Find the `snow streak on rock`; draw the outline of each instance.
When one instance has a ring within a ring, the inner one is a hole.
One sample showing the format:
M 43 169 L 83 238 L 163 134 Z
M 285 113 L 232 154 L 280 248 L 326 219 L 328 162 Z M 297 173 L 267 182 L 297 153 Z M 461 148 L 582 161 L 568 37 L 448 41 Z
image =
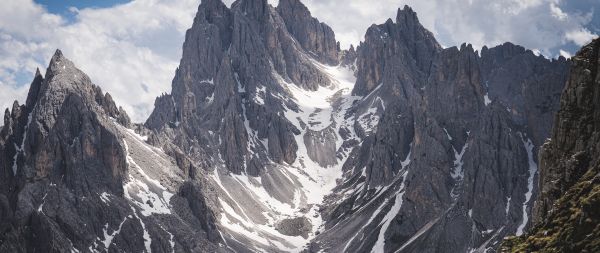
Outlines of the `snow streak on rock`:
M 535 160 L 533 152 L 534 146 L 530 139 L 525 140 L 525 138 L 521 135 L 523 143 L 528 155 L 528 163 L 529 167 L 528 170 L 529 174 L 528 181 L 528 190 L 525 194 L 525 201 L 523 204 L 523 216 L 522 223 L 518 226 L 516 234 L 517 236 L 521 236 L 524 232 L 524 230 L 529 220 L 529 217 L 527 213 L 527 208 L 531 199 L 533 193 L 534 185 L 534 178 L 538 168 Z
M 103 231 L 104 235 L 104 239 L 103 243 L 107 252 L 114 238 L 114 237 L 120 233 L 123 225 L 127 220 L 129 218 L 133 218 L 130 216 L 128 217 L 127 217 L 119 224 L 118 228 L 111 233 L 110 234 L 108 233 L 109 229 L 109 225 L 108 222 L 105 226 Z
M 32 120 L 32 116 L 33 112 L 30 112 L 28 116 L 28 120 L 26 125 L 24 129 L 22 140 L 20 145 L 18 148 L 15 143 L 15 146 L 16 152 L 13 158 L 13 164 L 12 168 L 13 172 L 13 175 L 16 176 L 18 168 L 17 161 L 19 153 L 23 153 L 24 149 L 25 142 L 27 137 L 27 133 Z
M 380 224 L 381 228 L 380 227 L 378 238 L 376 242 L 371 251 L 373 253 L 384 252 L 385 240 L 385 234 L 391 222 L 396 216 L 400 210 L 402 206 L 404 193 L 405 193 L 405 182 L 408 171 L 406 171 L 402 176 L 402 182 L 398 191 L 394 194 L 395 198 L 394 204 L 390 210 L 383 219 Z
M 320 214 L 319 207 L 323 202 L 325 196 L 331 193 L 337 182 L 342 176 L 342 166 L 348 154 L 343 154 L 333 165 L 323 166 L 309 156 L 309 147 L 305 143 L 305 135 L 329 131 L 334 132 L 335 152 L 342 146 L 343 138 L 339 134 L 339 129 L 346 124 L 344 117 L 354 101 L 360 98 L 350 95 L 355 81 L 354 72 L 347 67 L 325 65 L 311 59 L 311 63 L 330 78 L 332 84 L 327 87 L 320 87 L 315 91 L 306 90 L 293 83 L 288 82 L 273 70 L 273 75 L 283 88 L 289 92 L 298 107 L 296 111 L 286 108 L 285 117 L 302 132 L 294 137 L 298 145 L 297 158 L 294 163 L 287 165 L 273 164 L 268 173 L 259 177 L 250 177 L 246 175 L 230 175 L 222 168 L 216 168 L 210 178 L 223 194 L 218 198 L 223 211 L 218 222 L 230 233 L 223 238 L 238 243 L 246 244 L 258 251 L 268 251 L 272 249 L 288 252 L 301 252 L 322 227 L 324 222 Z M 310 223 L 307 234 L 291 236 L 284 234 L 280 227 L 291 220 L 298 218 L 305 219 Z M 245 122 L 249 137 L 249 145 L 260 146 L 269 146 L 264 140 L 260 140 L 254 130 Z M 267 90 L 262 86 L 253 101 L 259 104 L 263 103 L 263 96 Z M 243 84 L 238 83 L 238 89 L 243 92 Z M 316 140 L 320 142 L 328 140 Z

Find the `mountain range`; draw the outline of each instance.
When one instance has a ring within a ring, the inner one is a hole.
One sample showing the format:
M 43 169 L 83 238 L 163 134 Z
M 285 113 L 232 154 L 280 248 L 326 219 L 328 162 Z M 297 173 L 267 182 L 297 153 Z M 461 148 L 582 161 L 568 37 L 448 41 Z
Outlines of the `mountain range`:
M 37 70 L 24 105 L 15 102 L 11 110 L 6 109 L 0 142 L 0 252 L 462 252 L 531 251 L 554 248 L 556 252 L 595 251 L 589 238 L 598 238 L 597 151 L 600 106 L 598 92 L 598 39 L 572 59 L 548 59 L 511 42 L 477 51 L 471 45 L 443 48 L 419 22 L 417 14 L 408 6 L 398 9 L 397 16 L 367 30 L 362 43 L 342 51 L 331 28 L 312 16 L 308 8 L 298 0 L 280 0 L 276 7 L 263 0 L 237 0 L 229 7 L 219 0 L 203 0 L 185 39 L 181 61 L 173 79 L 171 92 L 157 97 L 154 110 L 144 124 L 132 123 L 126 112 L 57 49 L 43 77 Z M 572 230 L 584 221 L 586 235 Z

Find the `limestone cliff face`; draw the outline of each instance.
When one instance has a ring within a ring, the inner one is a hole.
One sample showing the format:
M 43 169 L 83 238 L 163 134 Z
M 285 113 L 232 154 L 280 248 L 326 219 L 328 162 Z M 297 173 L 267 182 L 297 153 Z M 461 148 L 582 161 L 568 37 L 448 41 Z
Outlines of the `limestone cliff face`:
M 312 17 L 310 12 L 307 7 L 298 0 L 283 0 L 278 3 L 277 10 L 283 19 L 288 30 L 308 52 L 314 54 L 316 59 L 328 64 L 335 65 L 339 62 L 339 47 L 332 29 L 324 23 L 319 22 L 317 19 Z
M 264 0 L 236 0 L 229 8 L 221 0 L 203 0 L 185 39 L 182 58 L 172 82 L 172 91 L 157 98 L 154 112 L 143 125 L 131 123 L 129 116 L 58 51 L 44 76 L 36 74 L 25 105 L 16 104 L 4 115 L 4 126 L 0 131 L 0 252 L 63 252 L 71 250 L 109 252 L 232 252 L 260 251 L 275 252 L 487 252 L 496 250 L 504 237 L 532 230 L 537 237 L 542 232 L 555 239 L 571 233 L 575 226 L 557 226 L 577 221 L 581 231 L 559 250 L 593 250 L 583 233 L 594 235 L 595 213 L 598 112 L 598 41 L 586 48 L 577 56 L 561 104 L 558 99 L 567 81 L 571 62 L 565 59 L 549 60 L 510 42 L 478 52 L 468 44 L 443 49 L 408 6 L 398 10 L 396 18 L 369 28 L 360 46 L 340 51 L 333 30 L 313 17 L 299 0 L 281 0 L 276 8 Z M 539 148 L 548 137 L 553 137 L 542 149 L 540 174 L 537 165 Z M 538 198 L 537 177 L 542 191 L 533 213 L 534 200 Z M 536 244 L 541 249 L 557 243 Z
M 324 63 L 338 63 L 338 51 L 333 33 L 329 27 L 312 18 L 307 8 L 298 1 L 282 1 L 277 9 L 267 4 L 266 0 L 242 0 L 234 2 L 229 10 L 221 1 L 202 1 L 192 27 L 187 33 L 181 63 L 173 82 L 172 94 L 157 98 L 155 110 L 146 123 L 149 128 L 168 135 L 184 150 L 192 149 L 197 150 L 197 157 L 207 154 L 216 158 L 215 150 L 203 150 L 204 146 L 197 143 L 210 142 L 211 137 L 209 132 L 218 133 L 223 143 L 218 151 L 230 170 L 236 174 L 245 173 L 256 176 L 265 165 L 268 158 L 276 162 L 292 164 L 295 160 L 298 146 L 294 137 L 300 131 L 282 115 L 285 106 L 296 108 L 288 90 L 279 85 L 279 79 L 292 82 L 305 89 L 313 90 L 330 85 L 330 79 L 317 69 L 311 60 L 313 56 Z M 254 145 L 255 139 L 268 139 L 268 145 Z
M 122 109 L 118 109 L 109 94 L 103 94 L 99 87 L 92 85 L 88 77 L 63 56 L 60 51 L 56 51 L 47 70 L 45 79 L 38 72 L 32 83 L 25 105 L 19 105 L 16 101 L 11 112 L 7 111 L 2 136 L 4 151 L 4 176 L 15 184 L 11 190 L 21 189 L 25 182 L 52 177 L 69 171 L 68 177 L 63 178 L 77 193 L 90 194 L 89 185 L 79 177 L 92 179 L 103 187 L 122 193 L 120 185 L 126 171 L 125 156 L 122 151 L 122 146 L 111 124 L 106 123 L 110 117 L 126 126 L 131 124 L 127 115 Z M 93 169 L 106 165 L 110 170 L 100 172 Z
M 541 122 L 552 122 L 559 107 L 560 95 L 567 81 L 568 66 L 564 57 L 554 58 L 550 64 L 544 57 L 537 56 L 525 48 L 510 43 L 506 43 L 501 46 L 490 49 L 484 47 L 481 52 L 482 78 L 488 90 L 489 99 L 500 99 L 504 101 L 513 119 L 520 124 L 526 124 L 530 126 L 532 140 L 537 147 L 541 146 L 550 135 L 552 124 L 537 124 Z
M 600 74 L 600 40 L 596 39 L 578 52 L 572 59 L 573 63 L 567 85 L 561 96 L 560 105 L 550 140 L 542 148 L 540 158 L 540 193 L 536 203 L 533 217 L 536 225 L 527 235 L 507 240 L 503 246 L 503 251 L 510 252 L 532 251 L 555 252 L 595 252 L 599 250 L 598 244 L 599 232 L 597 228 L 600 221 L 597 210 L 600 206 L 599 194 L 600 190 L 600 145 Z
M 389 19 L 385 24 L 372 26 L 367 32 L 366 39 L 358 48 L 356 72 L 357 80 L 353 93 L 362 97 L 352 109 L 355 122 L 354 130 L 362 140 L 344 164 L 345 180 L 328 199 L 334 204 L 325 209 L 324 214 L 328 217 L 327 228 L 313 243 L 314 249 L 323 249 L 398 252 L 467 252 L 471 250 L 486 251 L 496 249 L 504 236 L 522 232 L 531 226 L 530 218 L 537 187 L 532 183 L 537 177 L 537 150 L 542 141 L 549 136 L 549 129 L 553 122 L 552 114 L 558 109 L 558 96 L 567 78 L 568 60 L 550 60 L 536 56 L 530 51 L 508 43 L 490 49 L 484 48 L 480 55 L 469 45 L 442 49 L 430 33 L 419 24 L 415 13 L 409 7 L 399 10 L 395 23 Z
M 43 78 L 38 71 L 31 85 L 26 103 L 22 106 L 16 101 L 11 111 L 6 111 L 3 127 L 0 131 L 0 230 L 0 252 L 60 252 L 87 251 L 91 252 L 194 251 L 217 251 L 219 238 L 215 236 L 214 214 L 207 207 L 207 201 L 199 183 L 186 177 L 173 160 L 161 152 L 154 151 L 131 130 L 132 125 L 127 115 L 121 108 L 117 107 L 108 93 L 104 94 L 91 80 L 60 52 L 56 51 Z M 181 241 L 175 249 L 174 241 Z M 157 213 L 161 214 L 162 220 L 157 219 Z M 189 180 L 184 188 L 184 180 Z
M 373 90 L 383 81 L 385 68 L 401 57 L 405 57 L 404 61 L 414 61 L 415 70 L 422 72 L 428 72 L 435 54 L 442 49 L 435 39 L 432 33 L 428 31 L 420 24 L 416 13 L 409 7 L 405 5 L 404 9 L 399 9 L 395 20 L 389 19 L 384 24 L 371 26 L 367 31 L 365 37 L 365 41 L 360 44 L 357 50 L 358 55 L 357 68 L 357 81 L 352 93 L 364 96 Z

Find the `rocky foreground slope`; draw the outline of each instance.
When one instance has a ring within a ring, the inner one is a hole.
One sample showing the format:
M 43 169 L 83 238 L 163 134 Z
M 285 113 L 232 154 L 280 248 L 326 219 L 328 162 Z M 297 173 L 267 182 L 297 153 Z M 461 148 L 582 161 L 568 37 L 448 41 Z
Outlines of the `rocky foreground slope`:
M 600 207 L 600 77 L 600 39 L 597 39 L 581 49 L 574 58 L 569 80 L 561 98 L 561 106 L 556 118 L 551 139 L 543 145 L 540 160 L 540 184 L 541 192 L 535 206 L 534 220 L 536 225 L 527 235 L 508 239 L 503 245 L 502 252 L 600 252 L 600 217 L 598 211 Z
M 133 125 L 121 109 L 58 51 L 44 76 L 36 75 L 25 106 L 17 104 L 7 113 L 0 137 L 0 252 L 261 252 L 479 252 L 494 251 L 505 236 L 524 233 L 530 226 L 532 204 L 537 195 L 537 150 L 549 135 L 570 62 L 563 58 L 551 61 L 511 43 L 476 51 L 469 45 L 443 49 L 408 6 L 398 10 L 396 18 L 369 28 L 363 41 L 358 47 L 340 51 L 332 29 L 311 16 L 310 12 L 299 0 L 280 0 L 277 8 L 262 0 L 238 0 L 228 7 L 219 0 L 203 0 L 191 29 L 187 31 L 181 62 L 173 80 L 171 93 L 157 97 L 153 113 L 143 125 Z

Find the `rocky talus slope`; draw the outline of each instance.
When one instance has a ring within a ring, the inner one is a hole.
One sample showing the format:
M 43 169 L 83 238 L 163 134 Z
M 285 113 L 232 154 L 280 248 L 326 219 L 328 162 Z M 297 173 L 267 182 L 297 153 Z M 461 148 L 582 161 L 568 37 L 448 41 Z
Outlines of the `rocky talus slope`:
M 600 251 L 600 187 L 600 73 L 600 39 L 597 39 L 581 49 L 574 58 L 569 80 L 561 98 L 560 109 L 556 117 L 551 139 L 543 145 L 540 158 L 540 195 L 536 202 L 534 216 L 535 226 L 527 235 L 510 238 L 503 243 L 502 252 L 596 252 Z
M 36 75 L 25 105 L 17 104 L 6 113 L 0 136 L 0 243 L 0 252 L 432 252 L 493 252 L 505 236 L 524 233 L 531 225 L 533 201 L 537 196 L 537 153 L 551 129 L 571 62 L 563 58 L 549 60 L 511 42 L 478 52 L 468 44 L 443 49 L 409 6 L 399 9 L 395 18 L 369 28 L 361 45 L 341 51 L 331 28 L 312 16 L 308 8 L 298 0 L 281 0 L 276 8 L 264 0 L 237 0 L 229 7 L 219 0 L 203 0 L 185 39 L 181 62 L 175 73 L 171 92 L 156 98 L 155 109 L 144 124 L 131 124 L 127 114 L 58 51 L 44 76 Z

